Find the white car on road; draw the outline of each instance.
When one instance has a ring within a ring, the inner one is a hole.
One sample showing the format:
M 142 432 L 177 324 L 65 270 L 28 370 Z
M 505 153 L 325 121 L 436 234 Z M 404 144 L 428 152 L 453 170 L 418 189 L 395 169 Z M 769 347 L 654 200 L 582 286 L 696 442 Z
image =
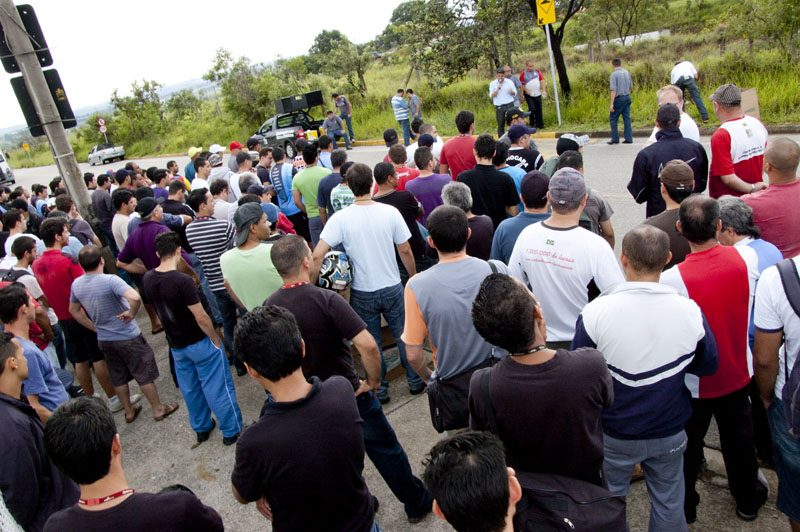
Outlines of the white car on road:
M 88 161 L 90 165 L 101 164 L 105 164 L 116 159 L 121 160 L 125 159 L 125 153 L 124 146 L 115 146 L 112 144 L 100 144 L 102 145 L 97 145 L 92 148 L 88 155 Z

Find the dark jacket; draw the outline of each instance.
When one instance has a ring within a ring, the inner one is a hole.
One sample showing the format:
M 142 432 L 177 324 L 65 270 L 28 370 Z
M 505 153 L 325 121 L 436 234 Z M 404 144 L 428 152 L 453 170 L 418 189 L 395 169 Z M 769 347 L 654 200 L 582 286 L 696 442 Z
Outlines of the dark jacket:
M 46 455 L 43 442 L 43 428 L 38 416 L 26 399 L 18 400 L 0 393 L 0 450 L 0 490 L 10 512 L 20 525 L 28 532 L 42 531 L 47 520 L 53 513 L 77 503 L 80 493 L 78 486 L 59 471 Z
M 627 187 L 637 203 L 647 203 L 646 212 L 646 217 L 651 217 L 663 212 L 666 208 L 665 202 L 661 196 L 659 175 L 664 165 L 671 160 L 678 159 L 685 161 L 692 169 L 694 173 L 694 193 L 702 192 L 707 188 L 708 174 L 708 158 L 705 150 L 702 145 L 695 141 L 683 137 L 678 127 L 664 128 L 656 134 L 657 142 L 645 148 L 638 153 L 634 163 L 631 179 Z

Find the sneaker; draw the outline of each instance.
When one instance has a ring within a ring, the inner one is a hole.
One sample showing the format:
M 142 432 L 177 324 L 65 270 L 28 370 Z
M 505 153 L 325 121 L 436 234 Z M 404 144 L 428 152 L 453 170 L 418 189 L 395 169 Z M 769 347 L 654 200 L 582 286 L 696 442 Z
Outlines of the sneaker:
M 626 140 L 621 143 L 626 144 L 632 144 L 633 142 L 634 141 L 630 141 Z
M 407 519 L 410 524 L 417 524 L 424 520 L 431 511 L 433 509 L 428 509 L 421 514 L 416 516 L 407 515 Z
M 198 432 L 196 433 L 197 437 L 197 445 L 198 445 L 208 440 L 212 431 L 213 431 L 216 426 L 216 422 L 212 417 L 212 427 L 208 431 Z
M 422 393 L 426 390 L 427 386 L 423 382 L 420 386 L 412 388 L 413 387 L 409 387 L 410 394 L 413 395 L 418 395 Z
M 241 433 L 241 432 L 229 437 L 223 437 L 223 445 L 228 446 L 233 445 L 238 439 Z
M 391 401 L 388 392 L 381 393 L 380 391 L 376 394 L 378 400 L 381 405 L 384 405 Z
M 619 141 L 608 141 L 607 144 L 612 145 L 619 144 Z
M 769 497 L 770 491 L 767 480 L 760 468 L 759 468 L 757 479 L 764 488 L 760 491 L 761 495 L 758 499 L 758 502 L 753 510 L 744 509 L 737 505 L 736 514 L 740 519 L 747 521 L 754 521 L 758 516 L 758 512 L 761 506 L 766 502 Z
M 109 406 L 112 412 L 116 413 L 123 410 L 123 406 L 117 396 L 113 396 L 109 401 Z M 131 405 L 135 404 L 139 402 L 141 398 L 141 394 L 134 394 L 130 396 L 130 401 Z M 97 397 L 97 394 L 94 395 Z

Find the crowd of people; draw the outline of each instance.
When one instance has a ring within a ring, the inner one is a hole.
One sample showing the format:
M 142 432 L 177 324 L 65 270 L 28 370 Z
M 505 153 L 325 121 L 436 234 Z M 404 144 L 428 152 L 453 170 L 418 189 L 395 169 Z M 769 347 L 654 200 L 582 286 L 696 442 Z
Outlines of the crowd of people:
M 420 114 L 411 121 L 401 90 L 396 103 L 406 146 L 393 128 L 385 130 L 386 159 L 373 167 L 352 160 L 335 140 L 352 141 L 351 106 L 343 96 L 333 95 L 341 115 L 329 113 L 332 128 L 315 142 L 298 139 L 295 160 L 253 138 L 228 147 L 190 148 L 190 165 L 143 169 L 133 162 L 112 174 L 85 175 L 97 223 L 83 221 L 61 181 L 1 191 L 3 260 L 0 264 L 0 443 L 0 489 L 7 516 L 26 530 L 223 530 L 222 518 L 181 485 L 156 494 L 137 493 L 125 479 L 114 411 L 136 423 L 145 397 L 156 424 L 185 407 L 197 446 L 209 441 L 218 427 L 225 447 L 236 445 L 232 497 L 255 508 L 279 530 L 379 531 L 378 504 L 363 476 L 366 455 L 415 524 L 432 512 L 459 530 L 502 531 L 530 521 L 536 483 L 558 482 L 568 491 L 600 490 L 611 501 L 624 500 L 637 467 L 642 469 L 651 503 L 650 530 L 687 530 L 704 506 L 695 485 L 704 463 L 704 437 L 714 416 L 737 517 L 752 522 L 770 493 L 761 467 L 777 470 L 778 507 L 800 531 L 800 457 L 797 351 L 800 340 L 800 236 L 798 220 L 800 146 L 788 138 L 770 138 L 758 120 L 742 114 L 739 87 L 724 84 L 712 95 L 713 113 L 724 122 L 711 138 L 711 155 L 686 132 L 681 90 L 669 85 L 658 92 L 654 137 L 637 155 L 628 188 L 635 202 L 646 203 L 646 220 L 623 235 L 617 260 L 611 204 L 584 179 L 583 149 L 589 139 L 565 133 L 547 161 L 539 152 L 518 101 L 497 109 L 507 135 L 475 134 L 474 113 L 462 110 L 454 119 L 460 134 L 444 142 Z M 410 395 L 427 392 L 432 426 L 445 437 L 431 450 L 420 480 L 381 407 L 390 401 L 384 333 L 394 339 Z M 143 306 L 153 334 L 166 333 L 170 374 L 185 404 L 161 402 L 155 354 L 135 318 Z M 255 380 L 268 394 L 257 422 L 245 427 L 232 371 Z M 530 64 L 519 81 L 543 81 Z M 502 92 L 510 73 L 502 70 L 496 84 Z

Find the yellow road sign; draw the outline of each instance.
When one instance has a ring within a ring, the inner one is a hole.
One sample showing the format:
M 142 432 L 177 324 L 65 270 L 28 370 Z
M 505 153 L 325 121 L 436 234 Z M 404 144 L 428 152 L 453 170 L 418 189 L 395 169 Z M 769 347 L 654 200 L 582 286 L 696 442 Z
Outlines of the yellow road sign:
M 555 0 L 537 0 L 537 22 L 539 26 L 555 23 L 556 19 L 555 6 Z
M 27 143 L 23 143 L 22 148 L 26 151 L 28 151 L 30 148 L 28 144 Z

